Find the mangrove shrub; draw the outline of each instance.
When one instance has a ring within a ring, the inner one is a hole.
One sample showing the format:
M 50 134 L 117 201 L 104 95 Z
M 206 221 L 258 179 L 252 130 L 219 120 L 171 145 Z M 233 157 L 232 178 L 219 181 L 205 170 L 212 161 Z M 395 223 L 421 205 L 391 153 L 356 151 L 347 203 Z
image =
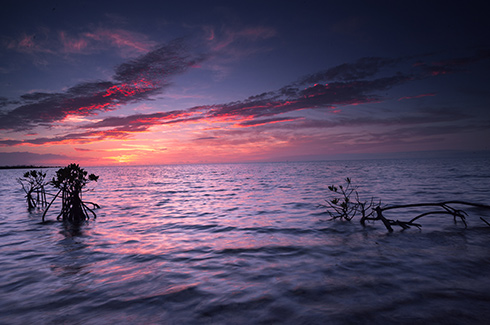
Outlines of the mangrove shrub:
M 61 197 L 61 210 L 57 217 L 58 220 L 62 219 L 63 221 L 78 222 L 90 219 L 89 218 L 89 213 L 91 213 L 95 219 L 96 215 L 93 209 L 100 207 L 96 204 L 91 202 L 83 201 L 83 193 L 86 189 L 86 185 L 90 182 L 97 181 L 99 177 L 93 174 L 87 175 L 88 173 L 77 164 L 71 164 L 66 167 L 60 169 L 56 172 L 56 176 L 48 183 L 55 187 L 58 191 L 43 214 L 43 223 L 47 211 L 48 211 L 52 203 L 59 197 Z M 92 205 L 91 209 L 88 205 Z
M 46 173 L 41 172 L 43 171 L 30 170 L 23 175 L 23 177 L 16 179 L 21 185 L 23 189 L 26 194 L 26 199 L 28 206 L 29 211 L 37 207 L 42 208 L 46 206 L 46 193 L 44 187 L 46 185 L 45 181 Z M 33 198 L 35 194 L 36 198 Z

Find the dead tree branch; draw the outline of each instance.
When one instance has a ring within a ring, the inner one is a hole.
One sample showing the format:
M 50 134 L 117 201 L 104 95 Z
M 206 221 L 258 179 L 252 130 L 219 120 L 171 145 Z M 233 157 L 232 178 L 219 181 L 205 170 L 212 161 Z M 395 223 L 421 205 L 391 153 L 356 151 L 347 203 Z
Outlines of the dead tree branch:
M 422 203 L 386 206 L 382 207 L 380 201 L 376 205 L 373 198 L 369 201 L 361 201 L 356 187 L 351 187 L 351 182 L 350 178 L 346 178 L 347 186 L 340 185 L 339 187 L 333 186 L 328 187 L 331 192 L 335 194 L 340 194 L 340 197 L 337 196 L 332 199 L 327 200 L 327 205 L 320 206 L 326 208 L 332 219 L 340 219 L 351 220 L 356 214 L 361 213 L 360 223 L 365 226 L 367 221 L 375 221 L 380 220 L 389 232 L 393 232 L 393 226 L 398 226 L 404 229 L 412 227 L 422 228 L 421 224 L 414 222 L 425 216 L 440 214 L 444 214 L 453 216 L 454 221 L 461 220 L 467 229 L 466 217 L 469 215 L 463 210 L 455 208 L 454 206 L 462 205 L 475 207 L 483 209 L 490 209 L 490 205 L 456 200 L 431 203 Z M 412 208 L 430 208 L 430 210 L 419 214 L 408 221 L 393 220 L 385 217 L 384 212 L 397 209 L 410 209 Z M 488 226 L 490 223 L 481 218 Z

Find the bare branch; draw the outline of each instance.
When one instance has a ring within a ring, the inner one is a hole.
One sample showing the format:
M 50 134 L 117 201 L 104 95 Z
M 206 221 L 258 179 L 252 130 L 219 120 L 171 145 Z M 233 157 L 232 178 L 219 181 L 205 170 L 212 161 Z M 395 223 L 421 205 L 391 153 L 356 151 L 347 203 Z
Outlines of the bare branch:
M 452 215 L 455 221 L 459 218 L 467 228 L 466 217 L 469 215 L 463 210 L 452 207 L 455 205 L 464 205 L 486 209 L 490 209 L 490 205 L 456 200 L 431 203 L 423 203 L 395 205 L 381 207 L 381 202 L 374 204 L 374 197 L 369 201 L 361 201 L 356 187 L 351 188 L 351 179 L 347 178 L 347 184 L 345 187 L 341 185 L 337 188 L 336 186 L 329 186 L 328 188 L 332 193 L 342 195 L 327 201 L 329 204 L 320 206 L 329 209 L 327 211 L 333 219 L 341 218 L 339 219 L 351 220 L 356 214 L 361 213 L 360 223 L 364 226 L 367 220 L 372 221 L 381 220 L 389 232 L 393 232 L 393 226 L 398 226 L 403 229 L 407 229 L 413 226 L 418 228 L 423 227 L 419 224 L 413 222 L 425 216 L 439 214 L 445 214 Z M 408 221 L 392 220 L 387 218 L 382 214 L 386 211 L 398 209 L 410 209 L 413 208 L 431 208 L 431 210 L 420 214 Z M 487 225 L 490 225 L 487 221 L 481 218 Z M 434 210 L 434 208 L 439 208 L 443 210 Z M 353 201 L 351 198 L 352 194 L 354 197 Z

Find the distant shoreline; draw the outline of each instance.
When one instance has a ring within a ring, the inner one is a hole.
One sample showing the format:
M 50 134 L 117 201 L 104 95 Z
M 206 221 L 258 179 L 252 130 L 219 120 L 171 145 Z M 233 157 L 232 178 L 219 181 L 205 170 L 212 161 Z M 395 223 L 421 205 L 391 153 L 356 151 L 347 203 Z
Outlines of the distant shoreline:
M 43 166 L 25 165 L 18 165 L 16 166 L 0 166 L 0 169 L 39 169 L 56 168 L 61 168 L 58 166 Z

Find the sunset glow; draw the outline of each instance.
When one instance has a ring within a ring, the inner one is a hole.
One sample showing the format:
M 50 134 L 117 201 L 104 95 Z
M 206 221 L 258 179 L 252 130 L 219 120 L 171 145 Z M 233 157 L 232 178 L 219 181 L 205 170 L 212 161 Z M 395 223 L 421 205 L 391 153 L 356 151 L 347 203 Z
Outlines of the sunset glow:
M 104 5 L 91 9 L 77 5 L 61 4 L 55 9 L 36 4 L 28 8 L 11 2 L 2 18 L 0 120 L 0 165 L 35 164 L 58 165 L 75 162 L 85 165 L 156 164 L 219 162 L 311 160 L 344 158 L 423 151 L 489 150 L 486 139 L 490 138 L 487 72 L 490 66 L 487 27 L 477 7 L 471 9 L 473 18 L 441 33 L 438 27 L 458 18 L 459 9 L 409 6 L 400 11 L 402 4 L 391 4 L 380 10 L 360 2 L 355 6 L 333 5 L 326 10 L 293 2 L 277 12 L 276 3 L 261 4 L 260 10 L 253 3 L 223 7 L 192 2 L 193 12 L 183 5 L 166 6 L 164 10 L 153 4 L 144 12 L 135 8 Z M 397 19 L 396 27 L 389 21 L 395 14 Z

